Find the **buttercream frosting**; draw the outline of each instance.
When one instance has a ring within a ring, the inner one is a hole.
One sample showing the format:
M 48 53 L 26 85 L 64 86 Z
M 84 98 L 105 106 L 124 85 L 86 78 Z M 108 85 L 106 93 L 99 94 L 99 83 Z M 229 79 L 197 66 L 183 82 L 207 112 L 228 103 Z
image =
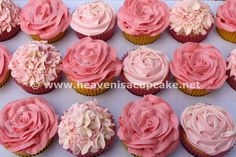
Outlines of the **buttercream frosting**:
M 227 111 L 222 108 L 218 106 L 210 105 L 202 103 L 198 103 L 186 108 L 182 114 L 181 119 L 181 124 L 187 136 L 188 141 L 195 147 L 200 150 L 211 156 L 217 155 L 229 150 L 232 148 L 235 143 L 236 139 L 236 127 L 235 123 L 233 119 Z
M 208 44 L 198 43 L 193 43 L 189 42 L 184 44 L 179 48 L 175 51 L 173 59 L 170 64 L 170 69 L 172 73 L 180 84 L 184 84 L 195 89 L 201 89 L 212 90 L 220 88 L 224 83 L 227 77 L 226 74 L 226 64 L 224 59 L 220 52 L 213 46 Z
M 109 80 L 119 75 L 120 71 L 121 71 L 122 65 L 116 55 L 116 50 L 112 48 L 105 42 L 101 40 L 91 39 L 93 38 L 87 37 L 81 40 L 80 40 L 74 44 L 71 48 L 69 48 L 61 66 L 61 68 L 65 73 L 67 75 L 68 79 L 72 81 L 76 81 L 80 83 L 94 83 L 96 84 L 106 80 Z
M 143 85 L 155 83 L 157 85 L 163 83 L 163 82 L 166 78 L 169 72 L 169 65 L 168 61 L 169 61 L 166 55 L 157 50 L 155 50 L 143 46 L 135 50 L 128 52 L 127 56 L 124 58 L 123 63 L 123 71 L 125 78 L 134 84 L 139 85 Z
M 216 23 L 217 27 L 225 30 L 231 32 L 236 32 L 236 1 L 234 0 L 226 0 L 224 4 L 219 7 L 216 16 Z
M 127 105 L 125 107 L 119 119 L 119 123 L 120 127 L 118 130 L 118 135 L 122 142 L 127 146 L 130 153 L 138 155 L 144 157 L 164 157 L 168 155 L 175 150 L 179 142 L 178 119 L 176 115 L 172 109 L 162 98 L 151 95 L 146 95 L 143 99 L 133 102 L 131 102 Z
M 77 103 L 73 105 L 67 112 L 65 112 L 61 119 L 61 121 L 58 127 L 59 142 L 63 147 L 63 148 L 71 151 L 75 155 L 85 155 L 88 153 L 98 153 L 101 149 L 105 149 L 106 143 L 111 140 L 115 135 L 115 125 L 113 121 L 112 114 L 107 111 L 109 110 L 99 106 L 96 100 L 92 100 L 81 104 Z
M 101 34 L 109 31 L 115 26 L 116 20 L 116 15 L 114 9 L 108 4 L 101 0 L 97 0 L 97 1 L 92 2 L 81 5 L 76 9 L 72 15 L 71 27 L 76 31 L 85 35 L 89 36 L 93 36 Z
M 183 0 L 178 2 L 177 2 L 176 6 L 172 7 L 170 15 L 170 26 L 177 34 L 177 35 L 181 34 L 182 35 L 188 35 L 193 34 L 197 35 L 202 34 L 200 35 L 205 35 L 214 23 L 214 19 L 211 12 L 209 5 L 199 0 Z
M 70 23 L 71 19 L 71 17 L 68 8 L 63 4 L 62 0 L 29 0 L 29 1 L 23 8 L 20 15 L 21 23 L 20 21 L 21 29 L 28 34 L 32 35 L 36 35 L 40 37 L 40 38 L 44 40 L 48 40 L 52 38 L 65 31 L 68 27 Z
M 8 50 L 4 45 L 0 44 L 0 82 L 4 80 L 6 76 L 6 75 L 9 71 L 9 70 L 8 66 L 11 59 L 11 55 L 9 51 Z
M 24 153 L 34 155 L 38 153 L 45 148 L 48 143 L 53 137 L 56 133 L 58 124 L 58 117 L 54 110 L 46 100 L 42 98 L 38 97 L 32 97 L 30 98 L 20 99 L 9 103 L 5 106 L 4 106 L 0 112 L 0 144 L 9 150 L 13 152 Z
M 227 70 L 231 71 L 230 72 L 229 74 L 231 75 L 229 76 L 234 76 L 236 80 L 236 49 L 234 49 L 230 54 L 230 55 L 227 59 L 227 64 L 228 62 L 227 66 Z
M 21 83 L 28 86 L 32 86 L 36 83 L 39 85 L 45 85 L 50 83 L 55 80 L 58 76 L 60 72 L 59 65 L 60 67 L 61 61 L 61 56 L 59 50 L 58 50 L 53 46 L 43 41 L 32 41 L 18 48 L 16 52 L 14 53 L 11 62 L 10 60 L 9 68 L 11 69 L 11 73 L 12 77 L 20 83 Z
M 145 35 L 154 36 L 158 35 L 164 31 L 169 25 L 169 20 L 170 12 L 168 6 L 163 2 L 159 0 L 125 0 L 124 4 L 119 10 L 117 15 L 118 19 L 118 24 L 121 30 L 129 34 L 134 35 Z
M 12 28 L 18 26 L 20 23 L 19 12 L 20 14 L 20 8 L 13 3 L 12 0 L 0 0 L 0 34 L 1 34 L 6 31 L 9 32 L 11 32 Z

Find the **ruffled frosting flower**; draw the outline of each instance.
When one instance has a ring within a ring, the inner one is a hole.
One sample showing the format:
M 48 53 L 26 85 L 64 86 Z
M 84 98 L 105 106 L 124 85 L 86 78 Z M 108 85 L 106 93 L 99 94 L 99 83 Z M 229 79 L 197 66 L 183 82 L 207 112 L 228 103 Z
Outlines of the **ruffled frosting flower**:
M 9 65 L 9 67 L 11 70 L 11 74 L 14 79 L 18 82 L 28 86 L 28 85 L 32 86 L 36 83 L 40 85 L 45 85 L 50 83 L 55 80 L 58 76 L 60 72 L 59 67 L 61 63 L 61 56 L 59 50 L 58 50 L 53 46 L 43 41 L 34 41 L 27 44 L 26 44 L 17 49 L 17 50 L 13 55 L 12 59 Z
M 118 19 L 118 24 L 122 31 L 132 35 L 145 35 L 154 36 L 158 35 L 164 31 L 169 25 L 169 16 L 170 14 L 168 6 L 163 2 L 159 0 L 125 0 L 124 4 L 119 10 L 117 15 Z
M 179 142 L 178 119 L 176 115 L 168 104 L 162 99 L 158 97 L 151 95 L 147 95 L 142 99 L 135 102 L 131 102 L 127 105 L 125 107 L 119 119 L 119 123 L 120 127 L 118 131 L 118 135 L 121 140 L 127 147 L 129 152 L 133 154 L 145 157 L 162 157 L 166 156 L 175 150 Z
M 71 27 L 76 31 L 88 36 L 93 36 L 101 34 L 110 31 L 115 25 L 116 21 L 116 17 L 114 9 L 108 4 L 101 0 L 97 0 L 97 1 L 84 4 L 80 6 L 76 9 L 72 15 Z
M 71 151 L 75 155 L 84 155 L 88 153 L 98 153 L 101 149 L 105 149 L 107 142 L 111 140 L 115 135 L 115 125 L 113 121 L 112 116 L 108 111 L 108 110 L 98 105 L 97 101 L 95 99 L 94 101 L 90 101 L 80 104 L 76 103 L 62 116 L 61 121 L 58 128 L 59 142 L 64 148 Z
M 236 80 L 236 49 L 234 49 L 230 54 L 230 55 L 227 59 L 227 64 L 228 62 L 227 66 L 227 70 L 229 70 L 230 74 L 229 72 L 230 76 L 234 76 Z
M 0 82 L 4 80 L 6 76 L 6 75 L 9 71 L 8 65 L 9 65 L 11 59 L 11 55 L 10 53 L 4 45 L 0 44 Z
M 200 0 L 183 0 L 179 2 L 177 2 L 176 6 L 172 7 L 170 15 L 170 26 L 177 34 L 186 35 L 194 34 L 197 35 L 202 34 L 200 35 L 205 35 L 209 29 L 210 29 L 214 22 L 214 19 L 211 12 L 209 5 L 204 3 L 205 2 L 200 2 Z
M 185 109 L 181 117 L 181 124 L 187 136 L 189 142 L 195 147 L 209 155 L 213 156 L 229 150 L 231 148 L 232 148 L 236 141 L 236 127 L 235 123 L 233 119 L 228 112 L 219 106 L 209 105 L 203 103 L 199 103 Z
M 58 116 L 56 114 L 54 110 L 48 103 L 45 99 L 38 97 L 32 97 L 30 98 L 22 99 L 8 103 L 0 112 L 0 144 L 9 150 L 13 152 L 24 153 L 34 155 L 36 154 L 45 148 L 49 141 L 53 138 L 57 131 L 58 120 Z
M 227 77 L 226 74 L 226 64 L 224 59 L 220 52 L 214 46 L 206 44 L 200 43 L 193 43 L 189 42 L 184 44 L 179 48 L 175 51 L 173 61 L 171 61 L 170 65 L 170 69 L 172 73 L 180 84 L 184 83 L 189 85 L 189 87 L 194 83 L 196 88 L 200 89 L 204 89 L 211 90 L 220 88 L 224 83 Z

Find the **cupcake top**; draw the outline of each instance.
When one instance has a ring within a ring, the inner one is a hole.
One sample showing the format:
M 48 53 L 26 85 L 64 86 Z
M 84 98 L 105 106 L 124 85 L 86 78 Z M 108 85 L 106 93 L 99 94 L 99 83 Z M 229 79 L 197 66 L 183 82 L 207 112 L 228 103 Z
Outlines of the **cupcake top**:
M 230 55 L 227 59 L 227 69 L 230 73 L 229 74 L 231 78 L 232 76 L 235 77 L 236 80 L 236 49 L 234 49 L 230 54 Z
M 46 100 L 42 98 L 38 97 L 32 97 L 30 98 L 21 99 L 8 103 L 0 112 L 0 144 L 4 146 L 7 149 L 13 152 L 30 154 L 33 155 L 38 153 L 43 150 L 56 133 L 58 124 L 58 117 L 54 110 Z
M 71 27 L 76 31 L 88 36 L 93 36 L 101 34 L 109 31 L 115 26 L 116 20 L 116 15 L 114 9 L 108 4 L 101 0 L 97 0 L 97 1 L 86 3 L 80 6 L 76 9 L 72 15 Z
M 127 56 L 124 58 L 123 63 L 123 72 L 126 79 L 134 84 L 139 85 L 153 84 L 153 83 L 157 84 L 161 84 L 166 78 L 169 72 L 169 68 L 168 59 L 166 55 L 157 50 L 155 50 L 143 46 L 135 50 L 128 52 Z
M 71 19 L 71 17 L 68 8 L 63 4 L 62 0 L 29 0 L 29 1 L 23 8 L 20 14 L 20 20 L 21 18 L 20 26 L 21 24 L 21 29 L 28 34 L 32 35 L 36 35 L 40 37 L 40 38 L 44 40 L 48 40 L 52 38 L 65 31 L 68 27 L 70 23 Z
M 118 19 L 118 24 L 121 30 L 131 35 L 143 35 L 154 36 L 158 35 L 164 31 L 169 25 L 169 16 L 170 14 L 168 6 L 163 2 L 159 0 L 125 0 L 124 4 L 119 10 L 117 15 Z
M 214 19 L 210 9 L 209 5 L 204 3 L 199 0 L 184 0 L 177 2 L 176 6 L 172 7 L 170 15 L 170 26 L 179 36 L 179 34 L 184 35 L 196 34 L 197 35 L 202 34 L 200 35 L 205 35 L 209 29 L 210 29 L 214 22 Z
M 12 0 L 1 0 L 0 3 L 0 34 L 1 34 L 6 31 L 7 32 L 11 32 L 12 28 L 18 26 L 20 23 L 19 12 L 20 14 L 20 8 L 13 3 Z
M 111 141 L 115 135 L 115 125 L 113 121 L 113 117 L 111 113 L 106 109 L 98 105 L 97 101 L 93 100 L 79 104 L 79 103 L 74 104 L 71 108 L 69 108 L 67 112 L 65 112 L 61 119 L 61 121 L 58 127 L 59 143 L 66 149 L 70 151 L 75 155 L 84 155 L 88 153 L 96 153 L 103 149 L 108 145 L 108 141 Z
M 176 115 L 170 106 L 162 99 L 153 95 L 146 95 L 143 99 L 133 102 L 131 102 L 127 105 L 125 107 L 119 119 L 119 123 L 120 127 L 118 130 L 118 135 L 121 140 L 128 149 L 130 153 L 141 156 L 146 157 L 166 156 L 175 150 L 179 142 L 178 119 Z
M 198 89 L 202 89 L 211 90 L 220 88 L 224 83 L 227 77 L 226 74 L 226 64 L 224 59 L 220 52 L 213 46 L 208 44 L 198 43 L 193 43 L 189 42 L 184 44 L 179 48 L 175 51 L 173 59 L 170 64 L 170 70 L 177 80 L 181 85 L 185 85 L 189 88 Z
M 4 45 L 0 44 L 0 82 L 4 80 L 6 76 L 6 74 L 7 74 L 9 70 L 8 66 L 11 59 L 11 55 L 9 51 L 8 50 Z
M 103 81 L 109 80 L 116 76 L 118 76 L 120 72 L 122 67 L 121 63 L 117 57 L 116 54 L 116 50 L 112 48 L 105 42 L 101 40 L 95 40 L 89 37 L 87 37 L 75 43 L 72 47 L 67 50 L 67 53 L 63 61 L 61 68 L 65 73 L 67 76 L 69 80 L 78 82 L 83 83 L 97 84 L 102 82 Z
M 194 105 L 186 108 L 182 114 L 181 119 L 181 125 L 185 132 L 188 140 L 193 146 L 209 155 L 213 156 L 229 150 L 235 144 L 236 138 L 236 125 L 233 119 L 227 111 L 222 108 L 218 106 L 210 105 L 203 103 L 198 103 Z
M 226 0 L 224 4 L 219 7 L 217 12 L 216 19 L 216 23 L 217 27 L 225 30 L 231 32 L 236 32 L 236 1 L 234 0 Z
M 11 70 L 11 74 L 14 79 L 18 82 L 28 86 L 32 86 L 36 83 L 40 85 L 42 84 L 44 85 L 48 84 L 56 79 L 60 73 L 59 66 L 61 62 L 61 56 L 58 50 L 53 46 L 43 41 L 32 41 L 18 48 L 16 52 L 14 53 L 11 61 L 10 62 L 9 67 Z

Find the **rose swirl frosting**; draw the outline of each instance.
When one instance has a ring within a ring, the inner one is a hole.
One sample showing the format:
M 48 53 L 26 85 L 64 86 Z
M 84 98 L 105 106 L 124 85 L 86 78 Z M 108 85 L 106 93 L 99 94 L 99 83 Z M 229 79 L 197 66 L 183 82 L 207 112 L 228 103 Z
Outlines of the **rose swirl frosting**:
M 9 70 L 8 66 L 10 62 L 11 58 L 12 55 L 10 53 L 4 45 L 0 44 L 0 82 L 4 80 L 6 76 L 6 74 L 7 74 Z

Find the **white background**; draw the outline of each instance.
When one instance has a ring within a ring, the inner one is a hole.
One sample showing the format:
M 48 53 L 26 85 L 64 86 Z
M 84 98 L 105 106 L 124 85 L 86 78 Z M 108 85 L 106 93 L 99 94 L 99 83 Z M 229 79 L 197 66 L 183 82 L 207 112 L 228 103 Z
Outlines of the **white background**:
M 53 106 L 58 114 L 62 115 L 63 111 L 67 110 L 73 103 L 87 101 L 96 98 L 102 106 L 107 107 L 113 114 L 117 122 L 118 118 L 121 113 L 123 106 L 127 104 L 130 101 L 136 100 L 141 98 L 130 93 L 124 89 L 112 89 L 102 95 L 94 97 L 88 97 L 81 95 L 70 89 L 57 89 L 48 94 L 43 95 L 42 97 L 46 98 Z M 156 95 L 163 98 L 171 105 L 179 117 L 181 113 L 187 106 L 200 102 L 205 102 L 222 106 L 230 112 L 236 120 L 236 93 L 226 82 L 222 88 L 204 97 L 192 97 L 184 94 L 176 89 L 164 89 Z M 8 102 L 18 99 L 33 96 L 25 92 L 11 79 L 3 88 L 0 88 L 0 109 Z M 174 52 L 181 44 L 177 42 L 166 32 L 162 34 L 162 37 L 148 47 L 158 49 L 167 54 L 170 59 L 172 58 Z M 117 26 L 115 34 L 108 42 L 112 46 L 117 49 L 120 58 L 128 51 L 138 47 L 129 42 L 124 39 L 120 31 Z M 236 48 L 234 44 L 227 42 L 220 38 L 214 29 L 203 43 L 212 44 L 218 48 L 226 58 L 230 51 Z M 43 153 L 38 156 L 41 157 L 72 157 L 74 156 L 59 146 L 57 136 L 51 146 Z M 117 138 L 110 149 L 100 157 L 130 157 L 129 153 L 126 152 L 118 138 Z M 72 30 L 70 29 L 65 37 L 61 40 L 53 45 L 59 49 L 64 56 L 67 48 L 73 44 L 78 39 Z M 6 45 L 12 53 L 21 45 L 33 39 L 21 32 L 14 38 L 8 41 L 1 43 Z M 177 150 L 169 157 L 192 157 L 180 144 Z M 81 3 L 86 2 L 82 0 L 65 0 L 66 5 L 69 7 L 71 12 Z M 112 4 L 117 11 L 124 1 L 119 0 L 107 0 L 107 2 Z M 0 157 L 13 157 L 15 155 L 0 147 Z M 218 7 L 222 2 L 212 2 L 208 1 L 214 13 Z M 226 155 L 229 157 L 236 157 L 236 148 Z M 18 5 L 23 6 L 26 2 L 26 0 L 15 0 Z M 174 1 L 166 1 L 170 6 L 174 4 Z M 63 82 L 67 82 L 64 78 Z

